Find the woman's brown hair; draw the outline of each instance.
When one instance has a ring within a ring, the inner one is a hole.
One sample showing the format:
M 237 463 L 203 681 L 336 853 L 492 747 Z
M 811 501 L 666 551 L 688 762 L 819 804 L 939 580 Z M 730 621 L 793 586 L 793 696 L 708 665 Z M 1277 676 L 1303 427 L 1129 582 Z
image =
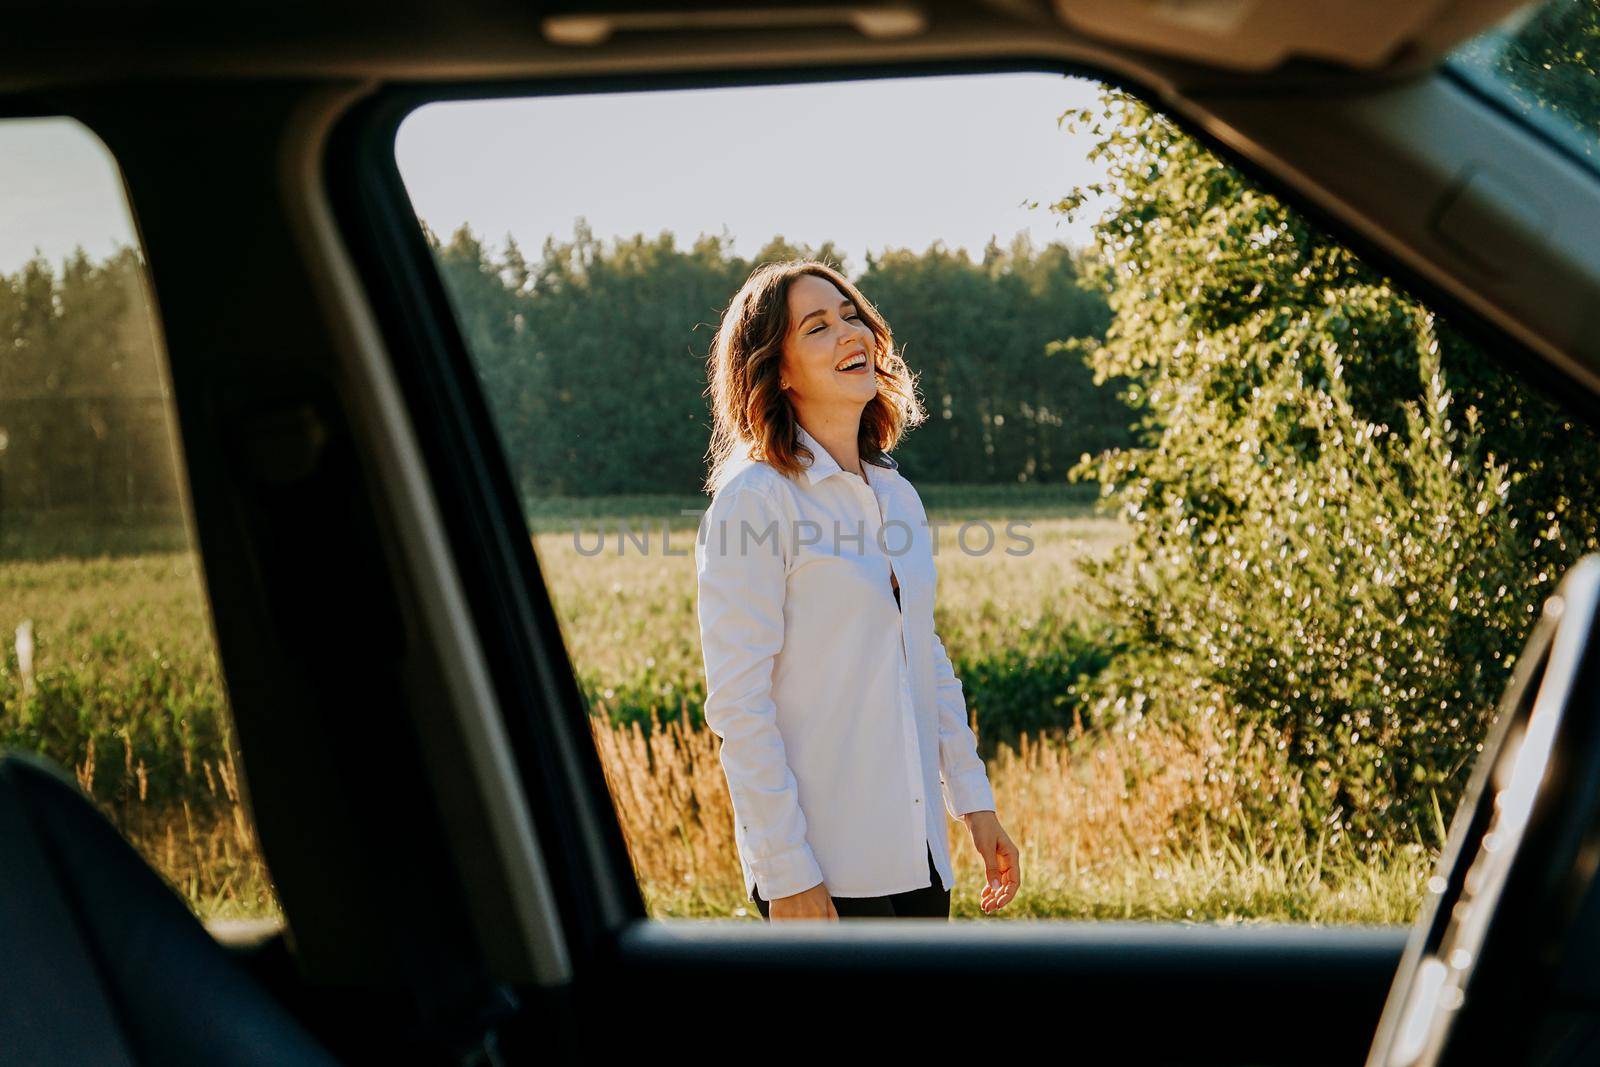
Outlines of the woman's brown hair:
M 761 265 L 755 269 L 731 300 L 713 340 L 707 362 L 713 430 L 708 454 L 709 470 L 703 489 L 714 495 L 720 487 L 729 464 L 749 453 L 792 478 L 802 471 L 799 455 L 815 460 L 798 440 L 796 414 L 779 381 L 783 342 L 789 328 L 788 292 L 793 281 L 809 273 L 831 282 L 850 300 L 873 335 L 878 394 L 863 408 L 858 443 L 862 460 L 880 459 L 893 448 L 905 431 L 925 420 L 925 412 L 915 394 L 915 378 L 896 349 L 889 326 L 878 311 L 840 271 L 818 260 L 792 260 Z

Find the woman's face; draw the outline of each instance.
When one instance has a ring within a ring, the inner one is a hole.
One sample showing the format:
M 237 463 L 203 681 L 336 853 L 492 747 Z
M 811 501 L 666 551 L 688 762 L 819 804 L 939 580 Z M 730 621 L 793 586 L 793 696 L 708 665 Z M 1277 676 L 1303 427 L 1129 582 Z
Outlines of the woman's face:
M 808 273 L 791 282 L 788 292 L 789 328 L 784 339 L 780 373 L 790 399 L 802 413 L 820 414 L 824 409 L 841 408 L 857 414 L 877 394 L 874 335 L 848 298 L 830 280 Z

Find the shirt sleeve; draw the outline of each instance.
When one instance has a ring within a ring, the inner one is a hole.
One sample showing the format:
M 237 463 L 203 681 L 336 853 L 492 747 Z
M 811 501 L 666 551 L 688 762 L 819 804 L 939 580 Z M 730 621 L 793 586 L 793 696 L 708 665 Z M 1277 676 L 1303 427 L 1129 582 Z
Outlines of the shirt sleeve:
M 782 521 L 769 496 L 758 487 L 741 486 L 712 500 L 697 546 L 698 612 L 707 686 L 704 713 L 707 726 L 721 738 L 720 757 L 742 841 L 742 850 L 763 896 L 770 900 L 799 893 L 825 881 L 806 836 L 807 822 L 798 800 L 797 783 L 788 764 L 771 693 L 775 658 L 784 642 L 784 601 L 787 583 Z
M 940 638 L 935 632 L 933 639 L 935 666 L 936 700 L 938 707 L 941 786 L 946 807 L 952 819 L 975 811 L 996 810 L 994 796 L 984 763 L 977 751 L 976 737 L 969 725 L 963 690 Z

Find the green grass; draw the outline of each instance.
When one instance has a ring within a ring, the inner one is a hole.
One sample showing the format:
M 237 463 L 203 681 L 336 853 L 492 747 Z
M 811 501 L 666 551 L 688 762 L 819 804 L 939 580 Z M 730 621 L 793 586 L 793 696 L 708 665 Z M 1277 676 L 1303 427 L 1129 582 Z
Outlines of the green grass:
M 556 605 L 574 661 L 602 695 L 606 688 L 624 689 L 642 678 L 660 678 L 664 706 L 671 706 L 676 692 L 696 690 L 702 669 L 698 646 L 693 559 L 695 517 L 673 518 L 677 505 L 692 506 L 695 499 L 664 496 L 552 501 L 534 520 L 536 552 Z M 940 633 L 948 645 L 996 650 L 1023 641 L 1050 618 L 1082 618 L 1084 609 L 1076 594 L 1075 559 L 1101 553 L 1127 535 L 1120 522 L 1093 516 L 1084 502 L 1065 502 L 1066 492 L 980 489 L 971 505 L 962 505 L 952 488 L 922 491 L 932 520 L 983 520 L 995 528 L 996 549 L 978 556 L 962 550 L 958 525 L 939 529 Z M 1004 549 L 1021 543 L 1008 537 L 1003 523 L 1010 518 L 1031 524 L 1019 530 L 1033 542 L 1027 555 L 1009 557 Z M 618 535 L 618 519 L 635 520 L 629 528 L 635 536 L 648 533 L 645 550 Z M 981 544 L 974 530 L 966 543 L 974 552 Z M 604 533 L 603 552 L 592 554 Z

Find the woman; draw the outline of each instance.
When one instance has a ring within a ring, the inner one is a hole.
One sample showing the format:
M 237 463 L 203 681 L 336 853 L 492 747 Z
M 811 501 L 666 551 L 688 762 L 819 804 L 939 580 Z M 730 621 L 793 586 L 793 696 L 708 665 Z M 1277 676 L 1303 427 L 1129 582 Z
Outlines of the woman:
M 926 418 L 913 393 L 914 381 L 879 313 L 841 273 L 814 260 L 758 267 L 731 301 L 712 345 L 708 368 L 714 425 L 706 487 L 713 497 L 697 541 L 698 611 L 707 681 L 705 719 L 720 739 L 746 893 L 768 921 L 877 915 L 948 918 L 953 868 L 942 806 L 965 824 L 987 874 L 979 905 L 987 913 L 1006 906 L 1020 886 L 1020 856 L 997 818 L 993 793 L 968 720 L 962 690 L 932 623 L 936 581 L 931 534 L 920 497 L 888 453 L 905 430 Z

